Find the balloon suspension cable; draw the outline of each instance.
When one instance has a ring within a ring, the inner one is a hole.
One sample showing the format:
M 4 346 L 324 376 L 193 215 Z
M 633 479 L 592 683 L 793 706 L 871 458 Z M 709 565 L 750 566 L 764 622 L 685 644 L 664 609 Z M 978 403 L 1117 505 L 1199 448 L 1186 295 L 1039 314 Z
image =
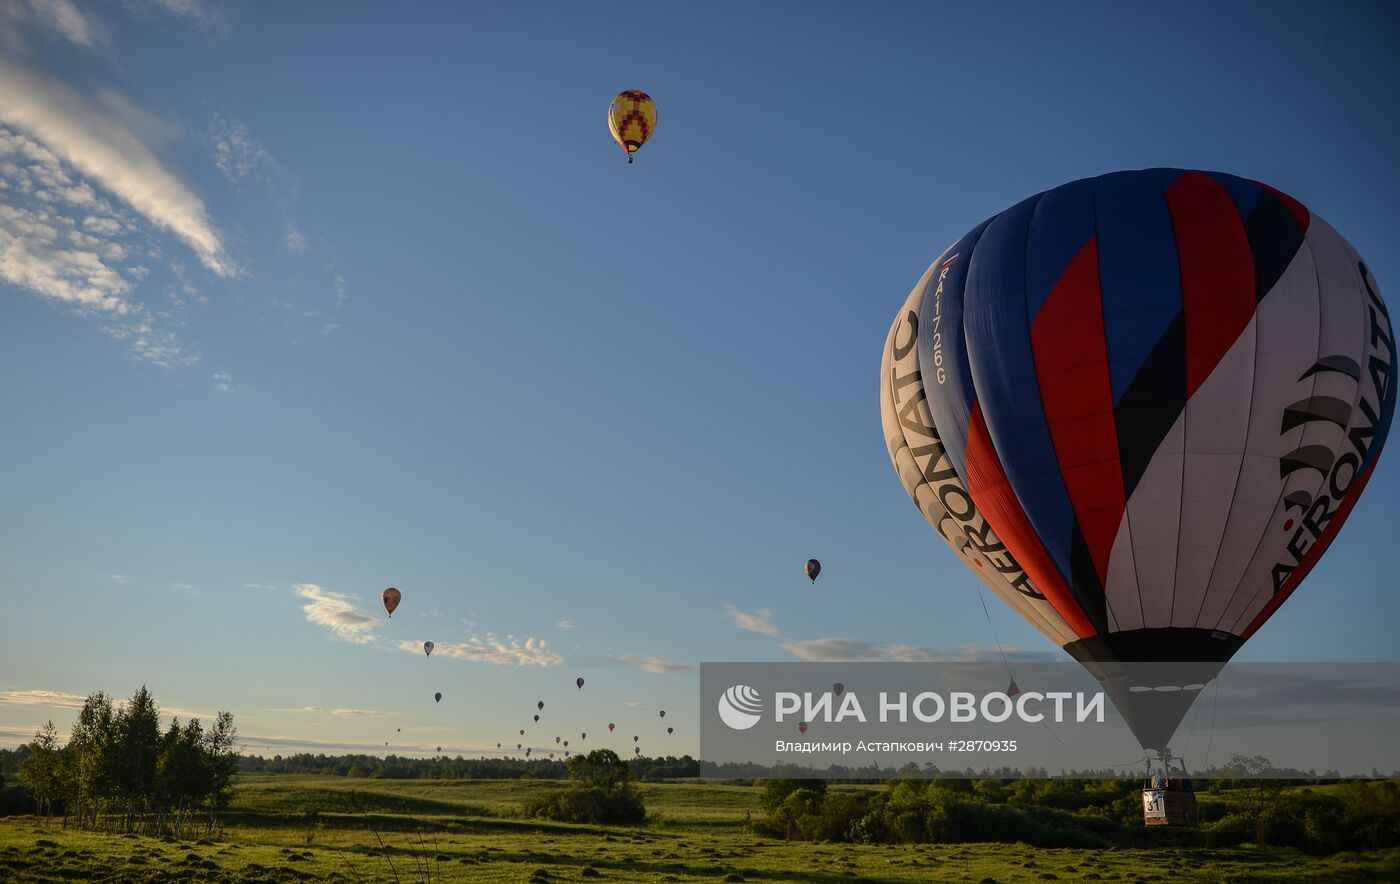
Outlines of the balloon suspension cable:
M 1105 763 L 1099 760 L 1089 758 L 1083 755 L 1066 743 L 1042 720 L 1040 724 L 1047 734 L 1067 750 L 1083 760 L 1113 768 L 1120 768 L 1131 767 L 1145 761 L 1151 762 L 1145 752 L 1141 757 L 1128 762 L 1118 763 Z M 1014 676 L 1007 657 L 995 629 L 980 585 L 977 589 L 979 599 L 992 636 L 1010 678 L 1014 681 Z
M 1215 690 L 1213 695 L 1212 708 L 1209 731 L 1208 732 L 1209 738 L 1205 756 L 1202 762 L 1201 770 L 1204 771 L 1209 762 L 1213 742 L 1220 681 L 1221 676 L 1218 673 L 1214 680 L 1215 684 Z

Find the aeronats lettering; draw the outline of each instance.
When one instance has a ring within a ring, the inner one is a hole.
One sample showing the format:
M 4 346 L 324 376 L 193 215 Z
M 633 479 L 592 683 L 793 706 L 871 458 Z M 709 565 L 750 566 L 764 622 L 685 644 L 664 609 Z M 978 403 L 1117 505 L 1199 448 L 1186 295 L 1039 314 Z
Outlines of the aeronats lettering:
M 1370 273 L 1363 261 L 1357 266 L 1369 300 L 1367 330 L 1368 351 L 1365 367 L 1350 363 L 1359 382 L 1369 386 L 1362 390 L 1346 432 L 1350 447 L 1340 452 L 1330 466 L 1324 462 L 1321 466 L 1325 479 L 1314 498 L 1304 495 L 1285 498 L 1286 510 L 1297 510 L 1298 525 L 1285 547 L 1287 558 L 1275 564 L 1272 571 L 1274 593 L 1280 592 L 1320 539 L 1366 462 L 1390 391 L 1395 350 L 1392 327 L 1385 307 L 1372 285 Z M 1321 360 L 1309 371 L 1337 369 Z M 1363 420 L 1355 420 L 1358 412 Z
M 995 723 L 1004 722 L 1014 717 L 1026 723 L 1053 722 L 1104 722 L 1104 693 L 1024 691 L 1013 697 L 1004 692 L 990 692 L 979 696 L 971 692 L 952 691 L 945 695 L 934 692 L 923 692 L 911 695 L 907 692 L 890 693 L 880 692 L 876 711 L 878 722 L 908 722 L 910 718 L 923 723 L 946 721 L 956 723 L 980 721 Z M 819 721 L 838 724 L 847 721 L 866 723 L 868 719 L 855 692 L 847 691 L 836 704 L 831 693 L 776 692 L 774 709 L 775 722 L 781 723 L 789 716 L 805 722 Z

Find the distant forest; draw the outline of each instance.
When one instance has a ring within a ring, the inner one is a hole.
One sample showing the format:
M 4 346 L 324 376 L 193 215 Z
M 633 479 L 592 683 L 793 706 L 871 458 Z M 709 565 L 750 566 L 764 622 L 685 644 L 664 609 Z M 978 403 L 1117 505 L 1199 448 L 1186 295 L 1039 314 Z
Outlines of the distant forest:
M 566 759 L 544 759 L 472 758 L 439 756 L 431 758 L 414 758 L 391 755 L 380 757 L 365 755 L 330 756 L 305 754 L 268 757 L 242 756 L 237 770 L 241 773 L 276 774 L 324 774 L 351 777 L 401 779 L 567 779 L 569 767 Z M 626 761 L 632 780 L 651 781 L 699 777 L 700 762 L 688 755 L 679 757 L 637 757 Z

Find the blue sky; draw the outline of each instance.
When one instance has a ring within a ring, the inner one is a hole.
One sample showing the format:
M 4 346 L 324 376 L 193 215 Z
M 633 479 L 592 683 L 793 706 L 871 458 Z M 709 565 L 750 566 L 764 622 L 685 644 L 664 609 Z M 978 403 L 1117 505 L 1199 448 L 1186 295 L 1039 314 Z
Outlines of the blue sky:
M 894 477 L 880 437 L 876 375 L 888 322 L 930 260 L 971 226 L 1028 195 L 1084 175 L 1162 165 L 1226 171 L 1265 181 L 1299 198 L 1355 244 L 1384 288 L 1400 278 L 1398 13 L 1392 4 L 926 4 L 677 4 L 631 13 L 597 4 L 225 4 L 195 0 L 0 0 L 0 590 L 0 744 L 16 744 L 49 717 L 66 730 L 74 697 L 99 688 L 125 697 L 143 682 L 173 711 L 232 710 L 250 746 L 495 748 L 547 703 L 534 746 L 617 722 L 617 747 L 639 734 L 646 752 L 694 751 L 698 660 L 983 656 L 994 643 L 973 580 L 918 516 Z M 1390 454 L 1321 565 L 1239 659 L 1387 659 L 1400 618 L 1393 567 L 1400 471 Z M 622 88 L 643 88 L 658 101 L 658 132 L 629 167 L 604 125 L 607 102 Z M 1000 642 L 1030 657 L 1060 653 L 993 599 L 987 600 Z M 385 621 L 377 596 L 389 584 L 405 591 L 400 613 Z M 815 587 L 801 573 L 809 555 L 825 565 Z M 439 643 L 431 661 L 400 644 Z

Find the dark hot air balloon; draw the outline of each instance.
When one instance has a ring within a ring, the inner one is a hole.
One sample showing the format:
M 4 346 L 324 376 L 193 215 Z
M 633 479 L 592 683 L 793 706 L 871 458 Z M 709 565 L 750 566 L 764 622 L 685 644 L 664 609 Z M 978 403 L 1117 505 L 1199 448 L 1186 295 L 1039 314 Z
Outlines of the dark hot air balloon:
M 425 656 L 430 656 L 435 646 L 434 642 L 430 641 L 426 641 L 423 646 L 425 654 Z
M 579 690 L 584 686 L 585 682 L 584 678 L 578 677 L 576 680 L 576 685 Z
M 441 692 L 437 692 L 434 694 L 435 702 L 440 702 L 443 696 Z
M 393 587 L 385 589 L 382 595 L 383 604 L 390 618 L 400 602 L 402 597 L 401 591 Z
M 821 571 L 821 565 L 819 561 L 815 559 L 809 559 L 805 565 L 805 573 L 814 584 Z

